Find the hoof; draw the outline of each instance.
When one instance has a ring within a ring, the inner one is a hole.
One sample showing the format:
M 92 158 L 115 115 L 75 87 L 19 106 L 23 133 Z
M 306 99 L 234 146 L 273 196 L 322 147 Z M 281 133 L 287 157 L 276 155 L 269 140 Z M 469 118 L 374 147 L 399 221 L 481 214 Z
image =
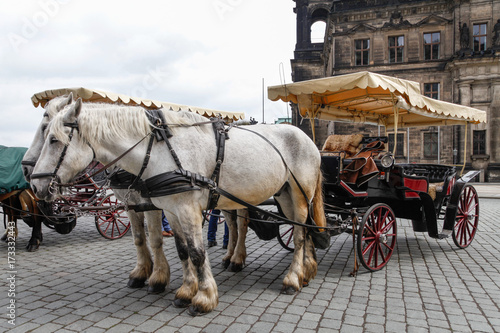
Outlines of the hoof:
M 34 252 L 38 250 L 39 248 L 39 244 L 28 244 L 26 247 L 27 251 L 30 252 Z
M 130 278 L 127 284 L 128 287 L 133 289 L 142 288 L 145 284 L 145 280 L 139 279 Z
M 230 260 L 224 260 L 223 259 L 222 264 L 225 270 L 226 269 L 230 266 L 231 263 Z
M 184 308 L 188 307 L 191 303 L 191 301 L 190 300 L 178 299 L 180 298 L 176 299 L 171 303 L 176 307 L 179 308 Z
M 309 283 L 304 281 L 303 283 L 303 287 L 308 287 L 309 285 Z
M 148 288 L 148 293 L 154 294 L 158 294 L 164 292 L 166 288 L 165 287 L 167 286 L 158 284 L 159 285 L 149 285 Z
M 198 307 L 194 306 L 190 305 L 192 306 L 189 306 L 188 311 L 189 315 L 194 316 L 192 317 L 200 316 L 206 314 L 206 312 L 203 312 L 198 309 Z
M 243 270 L 243 266 L 244 265 L 240 264 L 231 263 L 229 269 L 232 272 L 239 272 Z
M 282 294 L 290 295 L 294 295 L 297 291 L 294 287 L 290 286 L 286 287 L 288 286 L 283 286 L 282 290 L 281 291 Z

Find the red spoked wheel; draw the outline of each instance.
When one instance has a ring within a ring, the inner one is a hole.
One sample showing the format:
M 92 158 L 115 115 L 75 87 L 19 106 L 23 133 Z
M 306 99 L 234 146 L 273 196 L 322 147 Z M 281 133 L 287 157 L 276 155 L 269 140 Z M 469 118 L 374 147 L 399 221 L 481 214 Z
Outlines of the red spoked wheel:
M 293 225 L 285 224 L 280 224 L 279 227 L 279 231 L 277 237 L 278 240 L 282 247 L 291 252 L 294 252 L 294 244 L 293 239 L 294 227 Z
M 474 187 L 470 185 L 466 185 L 462 190 L 458 201 L 457 214 L 455 218 L 455 224 L 452 235 L 453 240 L 457 247 L 462 248 L 462 249 L 468 247 L 472 241 L 476 233 L 479 219 L 479 201 L 477 193 Z
M 371 271 L 376 271 L 382 269 L 389 261 L 393 253 L 396 244 L 397 234 L 397 225 L 395 216 L 391 208 L 385 204 L 380 203 L 371 206 L 365 214 L 357 230 L 357 251 L 358 257 L 364 267 Z
M 104 237 L 111 240 L 118 239 L 122 237 L 127 233 L 130 228 L 130 222 L 127 215 L 123 209 L 113 211 L 107 214 L 96 216 L 95 221 L 96 226 L 99 233 Z M 114 206 L 119 203 L 114 194 L 109 194 L 101 201 L 98 203 L 102 206 Z

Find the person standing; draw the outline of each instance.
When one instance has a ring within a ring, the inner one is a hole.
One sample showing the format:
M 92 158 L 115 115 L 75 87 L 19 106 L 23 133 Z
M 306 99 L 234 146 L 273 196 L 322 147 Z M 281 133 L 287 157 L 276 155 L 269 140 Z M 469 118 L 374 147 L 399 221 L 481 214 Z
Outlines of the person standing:
M 207 237 L 208 243 L 208 247 L 212 247 L 217 245 L 216 236 L 216 234 L 218 226 L 218 221 L 220 217 L 220 210 L 212 210 L 212 212 L 209 221 Z M 223 239 L 223 244 L 222 248 L 227 249 L 229 233 L 227 224 L 224 222 L 225 229 Z
M 165 215 L 164 214 L 162 210 L 162 233 L 164 237 L 170 237 L 174 236 L 174 234 Z

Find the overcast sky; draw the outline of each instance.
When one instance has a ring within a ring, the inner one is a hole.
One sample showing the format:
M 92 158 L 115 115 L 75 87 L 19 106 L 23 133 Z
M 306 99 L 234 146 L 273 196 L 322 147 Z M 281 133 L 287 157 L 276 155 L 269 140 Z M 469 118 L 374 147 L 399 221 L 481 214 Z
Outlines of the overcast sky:
M 41 107 L 35 108 L 31 103 L 31 95 L 49 89 L 72 87 L 85 87 L 162 101 L 228 111 L 239 111 L 262 122 L 262 78 L 266 86 L 265 105 L 265 120 L 269 123 L 280 117 L 287 117 L 286 103 L 267 101 L 267 85 L 279 85 L 283 80 L 290 83 L 290 63 L 295 45 L 295 17 L 293 0 L 198 0 L 178 1 L 152 0 L 132 1 L 102 0 L 2 0 L 0 6 L 0 145 L 29 147 L 43 113 Z

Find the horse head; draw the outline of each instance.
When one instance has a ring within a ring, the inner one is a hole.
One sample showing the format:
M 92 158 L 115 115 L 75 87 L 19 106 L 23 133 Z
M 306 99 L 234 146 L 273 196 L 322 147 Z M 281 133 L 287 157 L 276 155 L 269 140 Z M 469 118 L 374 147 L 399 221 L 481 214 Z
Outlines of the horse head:
M 72 179 L 81 171 L 90 164 L 94 156 L 93 151 L 89 144 L 80 136 L 77 120 L 82 107 L 82 102 L 80 98 L 77 101 L 68 105 L 51 120 L 45 131 L 45 140 L 38 159 L 31 175 L 31 186 L 34 193 L 39 199 L 47 201 L 52 201 L 61 195 L 60 189 L 60 185 L 68 182 Z
M 42 120 L 36 132 L 31 145 L 25 154 L 21 163 L 25 179 L 29 182 L 30 178 L 43 146 L 45 136 L 45 132 L 48 125 L 53 116 L 61 111 L 66 106 L 73 102 L 73 95 L 71 92 L 69 95 L 59 96 L 52 99 L 45 106 L 45 112 Z

